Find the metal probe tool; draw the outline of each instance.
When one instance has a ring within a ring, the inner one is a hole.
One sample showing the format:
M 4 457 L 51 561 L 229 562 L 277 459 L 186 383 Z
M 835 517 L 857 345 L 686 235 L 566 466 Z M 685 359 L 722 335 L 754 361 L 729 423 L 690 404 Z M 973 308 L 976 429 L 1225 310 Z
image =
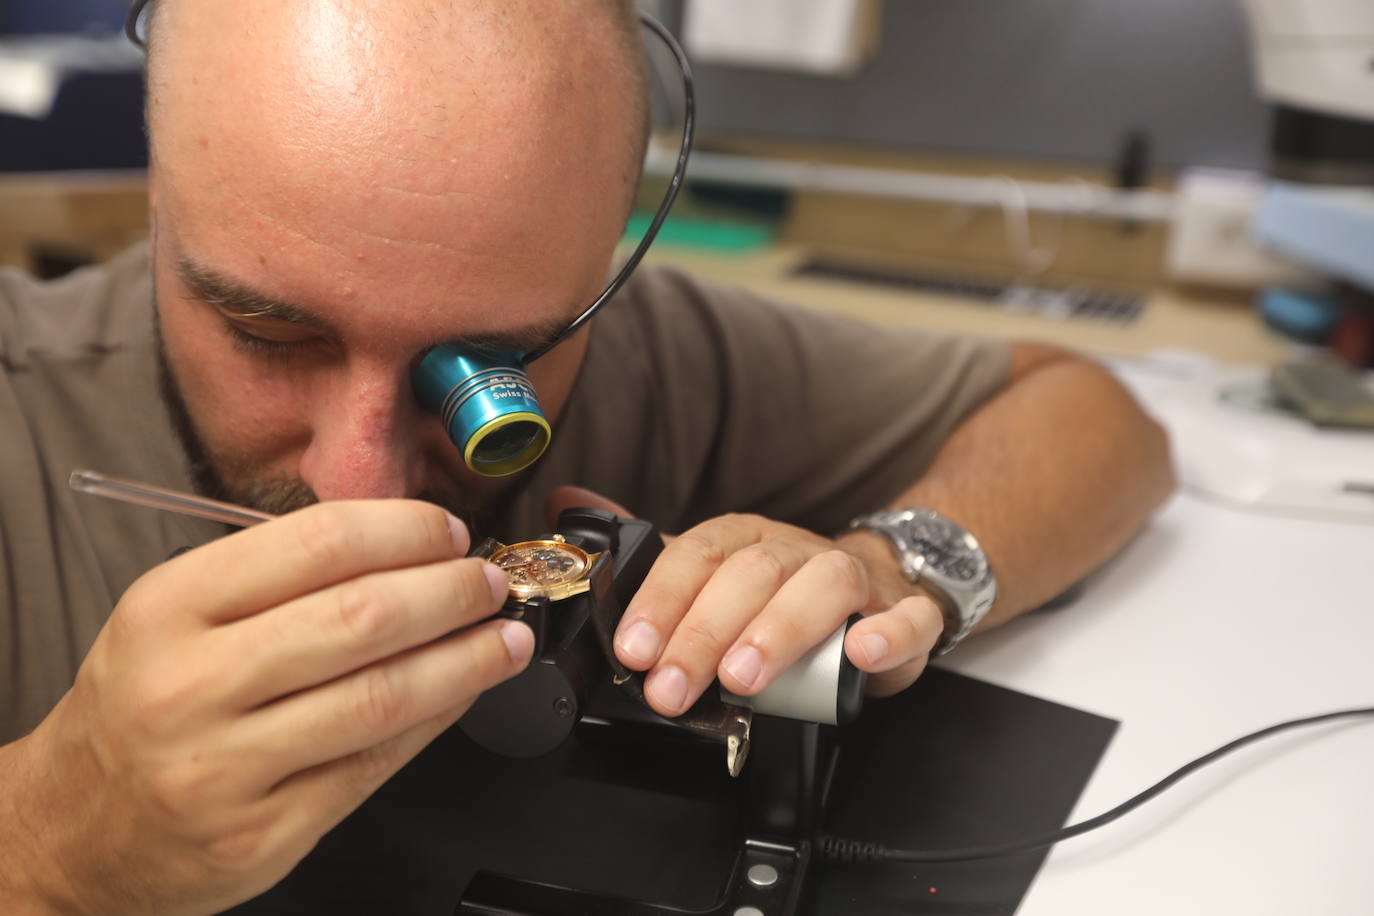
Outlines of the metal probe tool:
M 184 515 L 202 518 L 242 527 L 246 527 L 274 519 L 274 515 L 190 494 L 104 475 L 90 470 L 76 470 L 70 475 L 69 486 L 76 491 Z

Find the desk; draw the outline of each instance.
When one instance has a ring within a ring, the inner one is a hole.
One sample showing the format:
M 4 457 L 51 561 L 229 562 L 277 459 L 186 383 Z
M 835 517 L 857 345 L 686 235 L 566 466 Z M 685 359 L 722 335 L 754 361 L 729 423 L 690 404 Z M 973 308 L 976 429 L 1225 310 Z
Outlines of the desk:
M 1023 617 L 962 647 L 941 664 L 970 676 L 1118 719 L 1123 724 L 1071 818 L 1075 823 L 1114 807 L 1190 760 L 1248 732 L 1285 720 L 1342 708 L 1374 705 L 1370 650 L 1374 645 L 1374 590 L 1368 570 L 1374 558 L 1374 525 L 1264 516 L 1221 507 L 1183 492 L 1119 557 L 1092 578 L 1079 601 L 1064 609 Z M 1018 913 L 1022 916 L 1177 914 L 1358 914 L 1374 909 L 1374 873 L 1368 866 L 1374 839 L 1374 721 L 1354 720 L 1281 735 L 1217 762 L 1124 819 L 1055 848 Z

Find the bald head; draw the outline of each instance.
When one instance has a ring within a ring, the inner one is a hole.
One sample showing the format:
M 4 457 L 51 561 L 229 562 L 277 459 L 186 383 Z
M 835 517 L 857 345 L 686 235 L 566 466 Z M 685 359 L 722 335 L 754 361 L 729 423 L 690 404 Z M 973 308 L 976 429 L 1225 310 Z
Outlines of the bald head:
M 514 139 L 522 121 L 532 129 L 531 141 L 574 138 L 565 121 L 581 114 L 603 131 L 622 134 L 627 144 L 627 158 L 636 177 L 648 130 L 647 82 L 637 17 L 631 0 L 393 0 L 382 5 L 361 0 L 252 0 L 231 4 L 208 0 L 154 0 L 149 19 L 149 120 L 154 156 L 163 154 L 166 118 L 207 105 L 211 116 L 233 117 L 235 108 L 247 107 L 260 127 L 286 129 L 311 121 L 313 131 L 334 130 L 336 140 L 368 143 L 406 131 L 433 140 L 434 153 L 455 127 L 470 136 L 482 127 L 503 130 Z
M 430 62 L 475 63 L 473 48 L 498 54 L 533 54 L 532 63 L 561 58 L 569 70 L 581 51 L 604 57 L 608 92 L 626 92 L 634 115 L 626 120 L 633 146 L 641 146 L 647 133 L 649 81 L 640 46 L 640 22 L 632 0 L 583 0 L 549 5 L 538 0 L 403 0 L 383 5 L 343 1 L 306 0 L 287 4 L 240 3 L 221 11 L 239 27 L 229 32 L 201 33 L 202 38 L 234 48 L 237 42 L 326 51 L 337 59 L 353 58 L 354 65 L 383 61 L 389 56 L 424 63 L 427 48 L 434 56 Z M 195 54 L 174 55 L 162 48 L 178 30 L 196 29 L 195 8 L 206 0 L 149 0 L 146 18 L 148 54 L 150 122 L 158 116 L 158 103 L 180 72 L 172 64 L 178 60 L 196 62 Z
M 207 44 L 242 62 L 286 63 L 276 87 L 338 84 L 347 73 L 384 83 L 416 76 L 431 86 L 444 76 L 465 70 L 488 90 L 499 89 L 479 68 L 500 59 L 524 72 L 530 80 L 575 76 L 580 72 L 606 78 L 599 91 L 624 96 L 630 116 L 623 121 L 632 146 L 641 155 L 648 126 L 647 79 L 640 41 L 641 28 L 632 0 L 576 0 L 553 4 L 531 0 L 407 0 L 382 4 L 342 0 L 305 0 L 282 3 L 243 2 L 230 5 L 203 0 L 151 0 L 147 16 L 150 123 L 159 120 L 161 102 L 188 68 L 203 69 Z M 168 47 L 178 32 L 191 32 L 176 51 Z M 585 65 L 596 58 L 600 65 L 589 69 Z
M 646 107 L 640 42 L 632 10 L 619 0 L 388 0 L 241 0 L 157 0 L 149 80 L 155 199 L 160 223 L 171 212 L 178 228 L 216 234 L 215 244 L 252 249 L 263 262 L 279 254 L 316 254 L 342 273 L 355 272 L 405 294 L 421 272 L 433 283 L 473 276 L 480 260 L 488 295 L 533 296 L 511 272 L 532 270 L 531 256 L 514 256 L 521 247 L 535 246 L 543 278 L 577 289 L 604 273 L 639 177 Z M 588 239 L 597 240 L 598 256 L 588 255 Z M 433 301 L 415 290 L 411 301 Z

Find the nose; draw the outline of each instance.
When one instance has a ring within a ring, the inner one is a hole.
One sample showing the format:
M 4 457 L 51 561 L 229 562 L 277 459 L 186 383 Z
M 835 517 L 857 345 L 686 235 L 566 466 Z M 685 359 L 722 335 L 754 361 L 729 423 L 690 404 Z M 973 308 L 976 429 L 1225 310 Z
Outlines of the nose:
M 422 478 L 420 436 L 422 418 L 405 377 L 381 369 L 360 367 L 348 370 L 340 379 L 311 393 L 317 399 L 312 415 L 312 437 L 300 459 L 299 475 L 321 500 L 408 497 L 418 495 Z

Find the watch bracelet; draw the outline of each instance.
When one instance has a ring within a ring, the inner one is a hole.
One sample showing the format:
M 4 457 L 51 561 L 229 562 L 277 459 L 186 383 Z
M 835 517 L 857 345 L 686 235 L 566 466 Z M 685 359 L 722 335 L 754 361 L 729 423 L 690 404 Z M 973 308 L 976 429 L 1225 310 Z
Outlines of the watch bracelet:
M 925 556 L 916 552 L 915 545 L 894 530 L 898 526 L 909 526 L 921 515 L 932 516 L 968 534 L 963 527 L 931 510 L 918 507 L 881 510 L 859 516 L 850 522 L 850 529 L 866 529 L 882 535 L 893 550 L 903 574 L 912 585 L 917 586 L 934 601 L 944 620 L 944 629 L 930 653 L 931 658 L 941 656 L 953 649 L 969 635 L 989 610 L 996 594 L 995 578 L 992 582 L 992 598 L 973 607 L 967 619 L 956 602 L 939 583 L 924 575 Z

